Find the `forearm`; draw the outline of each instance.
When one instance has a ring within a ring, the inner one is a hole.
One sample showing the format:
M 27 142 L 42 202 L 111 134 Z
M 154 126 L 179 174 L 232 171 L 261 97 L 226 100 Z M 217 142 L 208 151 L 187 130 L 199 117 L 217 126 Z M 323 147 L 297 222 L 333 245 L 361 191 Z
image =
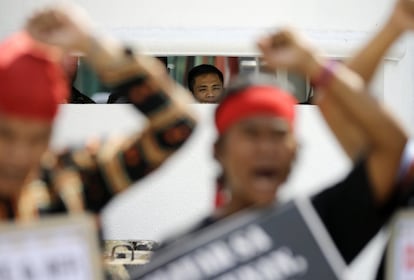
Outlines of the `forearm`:
M 154 170 L 162 164 L 187 141 L 195 129 L 196 123 L 195 117 L 188 108 L 188 104 L 184 104 L 176 97 L 170 97 L 169 93 L 156 89 L 151 91 L 146 81 L 143 84 L 134 86 L 130 90 L 141 94 L 142 98 L 133 100 L 133 105 L 143 113 L 148 118 L 148 124 L 141 130 L 139 134 L 129 137 L 119 146 L 109 145 L 114 152 L 102 157 L 99 164 L 108 176 L 105 177 L 110 178 L 119 178 L 111 183 L 112 189 L 116 192 L 121 191 L 130 186 L 135 182 Z
M 118 93 L 127 97 L 129 102 L 147 118 L 148 122 L 138 136 L 131 137 L 111 153 L 100 159 L 100 166 L 105 169 L 105 172 L 114 176 L 121 171 L 125 174 L 123 182 L 111 182 L 117 192 L 122 190 L 135 181 L 140 179 L 163 163 L 167 158 L 180 148 L 192 133 L 196 125 L 196 118 L 189 105 L 191 94 L 175 82 L 169 75 L 165 66 L 156 58 L 135 53 L 118 42 L 107 39 L 99 39 L 94 37 L 87 54 L 87 60 L 97 71 L 102 80 L 114 89 Z
M 352 119 L 350 119 L 340 106 L 337 106 L 337 101 L 328 94 L 322 95 L 319 91 L 318 96 L 314 102 L 318 107 L 327 124 L 345 153 L 353 162 L 357 162 L 360 158 L 367 148 L 366 137 L 364 133 L 359 126 L 355 125 Z
M 165 66 L 156 58 L 138 54 L 131 57 L 131 63 L 135 65 L 139 70 L 133 77 L 139 77 L 137 79 L 122 89 L 124 95 L 128 97 L 129 101 L 147 117 L 150 123 L 149 126 L 155 129 L 163 128 L 171 125 L 178 120 L 186 120 L 192 128 L 195 124 L 195 117 L 190 109 L 189 103 L 191 102 L 191 94 L 172 79 L 169 75 Z
M 375 148 L 382 148 L 403 147 L 408 137 L 396 120 L 387 113 L 384 109 L 374 98 L 367 94 L 365 84 L 361 78 L 350 70 L 343 64 L 336 64 L 329 81 L 323 87 L 323 91 L 330 95 L 348 116 L 361 130 L 365 132 L 367 143 Z M 328 63 L 326 59 L 319 57 L 314 57 L 309 68 L 309 74 L 312 80 L 316 80 L 324 70 L 325 65 Z M 393 135 L 393 140 L 389 141 L 389 135 Z
M 393 44 L 401 35 L 405 31 L 393 22 L 391 18 L 354 56 L 346 61 L 346 65 L 352 70 L 356 73 L 360 75 L 363 80 L 368 84 L 371 80 L 383 58 L 388 50 Z
M 332 77 L 323 86 L 323 93 L 331 98 L 333 106 L 341 110 L 348 121 L 359 130 L 359 134 L 361 142 L 364 146 L 359 157 L 363 156 L 366 160 L 370 179 L 376 201 L 378 205 L 382 205 L 388 201 L 395 189 L 394 187 L 398 176 L 398 169 L 401 159 L 402 152 L 407 141 L 408 137 L 404 131 L 400 126 L 373 97 L 365 93 L 365 89 L 364 84 L 358 76 L 341 64 L 339 64 L 332 73 Z M 336 127 L 340 131 L 347 127 Z M 322 64 L 318 66 L 322 67 L 320 71 L 324 72 Z M 336 133 L 337 137 L 342 135 Z M 347 139 L 350 137 L 344 134 Z M 312 78 L 316 77 L 311 74 Z
M 88 35 L 88 39 L 85 39 L 84 49 L 87 61 L 97 72 L 103 82 L 119 91 L 123 95 L 127 96 L 128 100 L 133 104 L 151 119 L 153 114 L 152 110 L 158 110 L 157 107 L 176 107 L 176 110 L 185 116 L 193 119 L 187 104 L 191 102 L 191 93 L 186 90 L 175 82 L 169 75 L 165 66 L 156 58 L 139 54 L 135 54 L 133 50 L 124 46 L 119 42 L 108 37 L 100 37 Z M 147 109 L 148 106 L 155 108 Z M 143 104 L 146 102 L 152 104 Z
M 128 54 L 125 46 L 120 42 L 108 36 L 98 35 L 93 32 L 89 32 L 82 37 L 80 50 L 84 55 L 87 62 L 96 72 L 102 81 L 109 86 L 114 86 L 124 82 L 142 71 Z
M 141 66 L 143 70 L 139 74 L 139 79 L 128 87 L 124 89 L 125 93 L 132 105 L 147 117 L 148 121 L 148 125 L 143 130 L 140 137 L 131 143 L 130 147 L 137 147 L 148 166 L 145 168 L 148 173 L 161 164 L 178 149 L 179 149 L 192 133 L 196 125 L 196 119 L 190 108 L 188 100 L 185 99 L 190 95 L 186 90 L 174 82 L 169 76 L 164 65 L 163 65 L 155 58 L 138 55 L 133 58 L 134 62 Z M 139 176 L 135 178 L 134 172 L 129 172 L 133 180 L 139 179 Z

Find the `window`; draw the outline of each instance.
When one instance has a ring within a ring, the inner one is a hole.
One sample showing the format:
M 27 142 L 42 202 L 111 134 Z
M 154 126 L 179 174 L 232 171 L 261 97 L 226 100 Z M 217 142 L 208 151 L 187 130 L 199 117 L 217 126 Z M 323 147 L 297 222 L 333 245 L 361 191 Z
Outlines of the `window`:
M 166 66 L 171 77 L 183 86 L 187 87 L 187 73 L 193 67 L 200 64 L 213 64 L 223 72 L 224 78 L 224 86 L 228 83 L 231 78 L 240 73 L 244 73 L 265 72 L 265 69 L 257 57 L 235 57 L 213 56 L 169 56 L 165 57 L 158 57 Z M 98 103 L 107 103 L 108 97 L 110 93 L 110 89 L 100 82 L 98 77 L 94 71 L 87 65 L 83 59 L 80 59 L 77 75 L 74 85 L 79 91 L 95 100 Z M 287 73 L 284 71 L 277 71 L 274 75 L 277 82 L 281 84 L 284 88 L 288 88 L 295 96 L 300 104 L 308 104 L 312 94 L 312 89 L 307 79 L 293 73 Z

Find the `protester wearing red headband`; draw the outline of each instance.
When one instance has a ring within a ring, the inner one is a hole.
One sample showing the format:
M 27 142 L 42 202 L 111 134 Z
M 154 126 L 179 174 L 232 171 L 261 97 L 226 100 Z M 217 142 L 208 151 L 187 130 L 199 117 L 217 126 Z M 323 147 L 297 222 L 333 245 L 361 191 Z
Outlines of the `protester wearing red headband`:
M 398 195 L 400 190 L 394 184 L 402 178 L 397 176 L 403 152 L 408 139 L 407 135 L 397 122 L 369 94 L 363 94 L 368 90 L 362 80 L 345 66 L 324 58 L 296 32 L 289 30 L 282 30 L 260 40 L 258 44 L 263 56 L 263 60 L 271 71 L 282 68 L 310 77 L 317 90 L 315 101 L 354 165 L 350 173 L 342 180 L 311 198 L 312 204 L 345 261 L 350 263 L 385 223 L 398 205 L 394 199 Z M 286 92 L 263 76 L 254 75 L 240 78 L 230 83 L 224 96 L 215 113 L 215 123 L 218 135 L 214 148 L 214 155 L 222 170 L 220 178 L 219 207 L 190 231 L 192 233 L 208 226 L 226 217 L 231 218 L 232 214 L 248 208 L 267 207 L 273 205 L 276 201 L 278 189 L 288 178 L 297 153 L 297 141 L 294 131 L 295 113 L 295 100 Z M 393 135 L 392 141 L 387 135 Z
M 67 81 L 62 70 L 57 62 L 59 58 L 59 50 L 36 42 L 24 31 L 8 38 L 0 44 L 0 197 L 7 197 L 11 194 L 18 194 L 22 185 L 26 184 L 30 174 L 40 163 L 41 157 L 47 149 L 54 119 L 57 113 L 59 104 L 66 100 L 68 93 Z
M 248 76 L 240 77 L 229 85 L 224 97 L 215 112 L 215 123 L 219 136 L 215 146 L 215 157 L 223 168 L 223 189 L 231 192 L 230 208 L 238 208 L 253 205 L 263 206 L 273 201 L 278 186 L 285 181 L 289 173 L 296 154 L 296 140 L 294 135 L 295 105 L 297 101 L 290 93 L 274 85 L 273 78 L 265 76 Z
M 295 115 L 295 110 L 294 106 L 297 102 L 295 98 L 289 93 L 279 88 L 273 86 L 260 83 L 255 86 L 247 87 L 239 92 L 237 83 L 236 89 L 229 89 L 226 94 L 230 95 L 221 102 L 216 111 L 215 116 L 215 124 L 220 138 L 224 134 L 234 125 L 242 120 L 256 115 L 269 116 L 280 118 L 279 125 L 288 130 L 293 130 Z M 226 203 L 226 191 L 224 187 L 224 176 L 220 176 L 217 181 L 215 203 L 215 208 L 219 208 Z M 267 76 L 269 84 L 272 84 L 272 78 Z M 244 85 L 246 82 L 243 78 L 239 78 Z M 260 77 L 256 77 L 257 83 Z M 238 92 L 237 94 L 231 94 L 234 92 Z
M 56 115 L 59 104 L 65 102 L 68 96 L 67 83 L 68 83 L 60 66 L 56 63 L 59 55 L 58 51 L 49 46 L 43 45 L 31 39 L 27 33 L 21 32 L 9 38 L 2 43 L 0 47 L 0 82 L 1 86 L 0 101 L 0 112 L 9 115 L 23 116 L 32 119 L 43 120 L 50 123 Z

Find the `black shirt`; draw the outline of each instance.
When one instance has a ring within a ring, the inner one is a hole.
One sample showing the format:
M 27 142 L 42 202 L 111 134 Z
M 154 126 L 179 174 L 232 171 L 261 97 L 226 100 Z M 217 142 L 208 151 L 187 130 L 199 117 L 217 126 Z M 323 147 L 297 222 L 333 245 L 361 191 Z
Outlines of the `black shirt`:
M 366 162 L 361 160 L 354 168 L 342 181 L 326 189 L 312 197 L 312 203 L 344 260 L 349 264 L 362 250 L 377 233 L 388 220 L 397 207 L 398 203 L 395 194 L 386 205 L 378 206 L 375 201 L 372 185 L 367 170 Z M 204 219 L 187 233 L 193 233 L 211 225 L 219 220 L 214 217 L 210 216 Z M 162 248 L 169 244 L 167 241 Z

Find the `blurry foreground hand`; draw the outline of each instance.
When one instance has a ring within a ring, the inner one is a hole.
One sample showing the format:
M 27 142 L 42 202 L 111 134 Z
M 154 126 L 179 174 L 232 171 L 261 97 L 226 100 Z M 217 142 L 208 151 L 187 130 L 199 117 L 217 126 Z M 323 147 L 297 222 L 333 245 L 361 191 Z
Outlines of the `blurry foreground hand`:
M 394 23 L 396 27 L 397 27 L 403 31 L 409 29 L 413 30 L 414 28 L 414 0 L 397 0 L 394 9 L 390 18 L 392 23 Z
M 308 68 L 312 67 L 312 61 L 318 58 L 317 52 L 309 42 L 298 32 L 292 29 L 286 28 L 260 39 L 257 44 L 262 53 L 262 58 L 266 63 L 266 65 L 270 70 L 283 69 L 294 71 L 304 75 L 313 70 Z
M 44 43 L 57 46 L 69 51 L 87 52 L 90 47 L 90 37 L 92 33 L 92 25 L 86 13 L 78 6 L 67 4 L 53 6 L 36 12 L 27 20 L 26 29 L 33 38 Z

